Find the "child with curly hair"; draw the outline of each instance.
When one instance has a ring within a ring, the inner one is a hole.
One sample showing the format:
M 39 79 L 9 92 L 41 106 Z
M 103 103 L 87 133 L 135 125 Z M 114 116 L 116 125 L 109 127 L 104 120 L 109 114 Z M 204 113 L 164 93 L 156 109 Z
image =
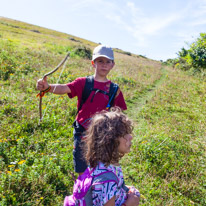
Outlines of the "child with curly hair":
M 135 206 L 139 205 L 139 201 L 140 195 L 139 191 L 133 187 L 127 185 L 127 192 L 125 189 L 123 174 L 121 167 L 119 163 L 120 159 L 128 152 L 129 154 L 132 143 L 132 129 L 133 131 L 132 123 L 125 114 L 122 113 L 120 109 L 116 108 L 109 112 L 105 112 L 97 114 L 93 118 L 87 131 L 85 142 L 85 157 L 88 164 L 94 176 L 106 171 L 110 170 L 117 176 L 118 180 L 118 184 L 114 182 L 107 182 L 103 184 L 97 184 L 92 187 L 92 198 L 93 206 Z

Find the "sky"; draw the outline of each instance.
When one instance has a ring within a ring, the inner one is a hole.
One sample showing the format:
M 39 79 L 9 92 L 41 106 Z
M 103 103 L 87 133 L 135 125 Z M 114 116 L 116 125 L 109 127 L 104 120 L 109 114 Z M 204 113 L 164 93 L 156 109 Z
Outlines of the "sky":
M 178 53 L 183 47 L 187 49 L 189 45 L 197 39 L 200 33 L 206 33 L 206 0 L 0 0 L 0 16 L 9 18 L 40 26 L 69 34 L 98 43 L 104 44 L 116 48 L 139 55 L 143 55 L 151 59 L 165 61 L 170 58 L 176 58 Z

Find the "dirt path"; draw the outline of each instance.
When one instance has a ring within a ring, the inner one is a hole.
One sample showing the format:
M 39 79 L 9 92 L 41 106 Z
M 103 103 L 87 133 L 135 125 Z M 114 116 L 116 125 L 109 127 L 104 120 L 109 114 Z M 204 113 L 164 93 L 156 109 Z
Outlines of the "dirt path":
M 155 94 L 155 93 L 159 87 L 163 84 L 165 79 L 168 72 L 167 69 L 163 68 L 161 70 L 161 74 L 160 78 L 155 81 L 154 82 L 154 83 L 144 90 L 141 95 L 139 95 L 135 97 L 130 101 L 133 104 L 129 104 L 127 112 L 127 115 L 135 121 L 135 120 L 138 115 L 138 114 L 144 106 L 145 105 L 150 101 Z

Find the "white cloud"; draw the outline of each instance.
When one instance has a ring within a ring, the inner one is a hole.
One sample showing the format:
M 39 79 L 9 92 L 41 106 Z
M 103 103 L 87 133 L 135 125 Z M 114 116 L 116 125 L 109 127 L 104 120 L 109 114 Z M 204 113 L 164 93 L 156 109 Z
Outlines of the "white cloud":
M 70 8 L 79 15 L 90 16 L 93 18 L 98 19 L 100 23 L 99 26 L 105 21 L 114 28 L 114 31 L 110 33 L 116 36 L 115 30 L 121 31 L 130 39 L 128 42 L 134 41 L 132 44 L 139 48 L 150 50 L 151 44 L 160 45 L 162 44 L 157 42 L 163 40 L 168 46 L 168 48 L 178 51 L 178 49 L 184 46 L 186 42 L 192 42 L 192 36 L 197 35 L 200 31 L 195 29 L 198 26 L 206 25 L 206 0 L 193 0 L 175 1 L 171 3 L 171 7 L 167 3 L 158 1 L 160 5 L 155 5 L 155 2 L 149 3 L 139 3 L 139 1 L 129 0 L 123 0 L 119 1 L 115 0 L 111 1 L 107 0 L 81 0 L 77 1 L 71 0 L 63 0 L 69 2 Z M 173 42 L 170 46 L 171 40 Z
M 206 0 L 198 0 L 194 1 L 190 0 L 187 6 L 187 8 L 184 13 L 184 17 L 186 24 L 186 25 L 193 26 L 205 25 L 206 23 Z
M 147 15 L 142 9 L 137 7 L 134 2 L 129 1 L 131 2 L 127 2 L 125 9 L 129 9 L 127 11 L 127 16 L 129 13 L 129 17 L 127 17 L 113 13 L 106 15 L 106 19 L 107 18 L 112 21 L 122 29 L 128 31 L 136 40 L 139 46 L 142 46 L 147 47 L 149 43 L 147 39 L 151 36 L 158 35 L 160 35 L 162 30 L 181 19 L 182 17 L 181 13 L 173 13 L 165 15 L 162 14 L 150 17 L 150 19 Z
M 143 14 L 141 9 L 136 7 L 134 3 L 135 2 L 127 2 L 126 5 L 129 9 L 130 8 L 131 13 L 134 15 L 139 14 L 139 15 Z

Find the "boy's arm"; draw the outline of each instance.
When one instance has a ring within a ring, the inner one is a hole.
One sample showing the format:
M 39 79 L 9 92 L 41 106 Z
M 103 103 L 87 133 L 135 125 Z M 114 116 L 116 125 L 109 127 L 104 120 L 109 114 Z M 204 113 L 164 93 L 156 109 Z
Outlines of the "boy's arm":
M 51 87 L 52 88 L 48 91 L 55 94 L 62 94 L 71 93 L 71 91 L 69 87 L 65 84 L 51 84 L 49 85 L 47 81 L 47 80 L 46 76 L 44 79 L 41 79 L 37 81 L 37 85 L 36 86 L 38 90 L 43 91 L 49 88 L 50 85 Z
M 69 87 L 65 84 L 51 84 L 51 86 L 50 84 L 51 88 L 50 92 L 56 94 L 64 94 L 71 93 L 71 91 Z

